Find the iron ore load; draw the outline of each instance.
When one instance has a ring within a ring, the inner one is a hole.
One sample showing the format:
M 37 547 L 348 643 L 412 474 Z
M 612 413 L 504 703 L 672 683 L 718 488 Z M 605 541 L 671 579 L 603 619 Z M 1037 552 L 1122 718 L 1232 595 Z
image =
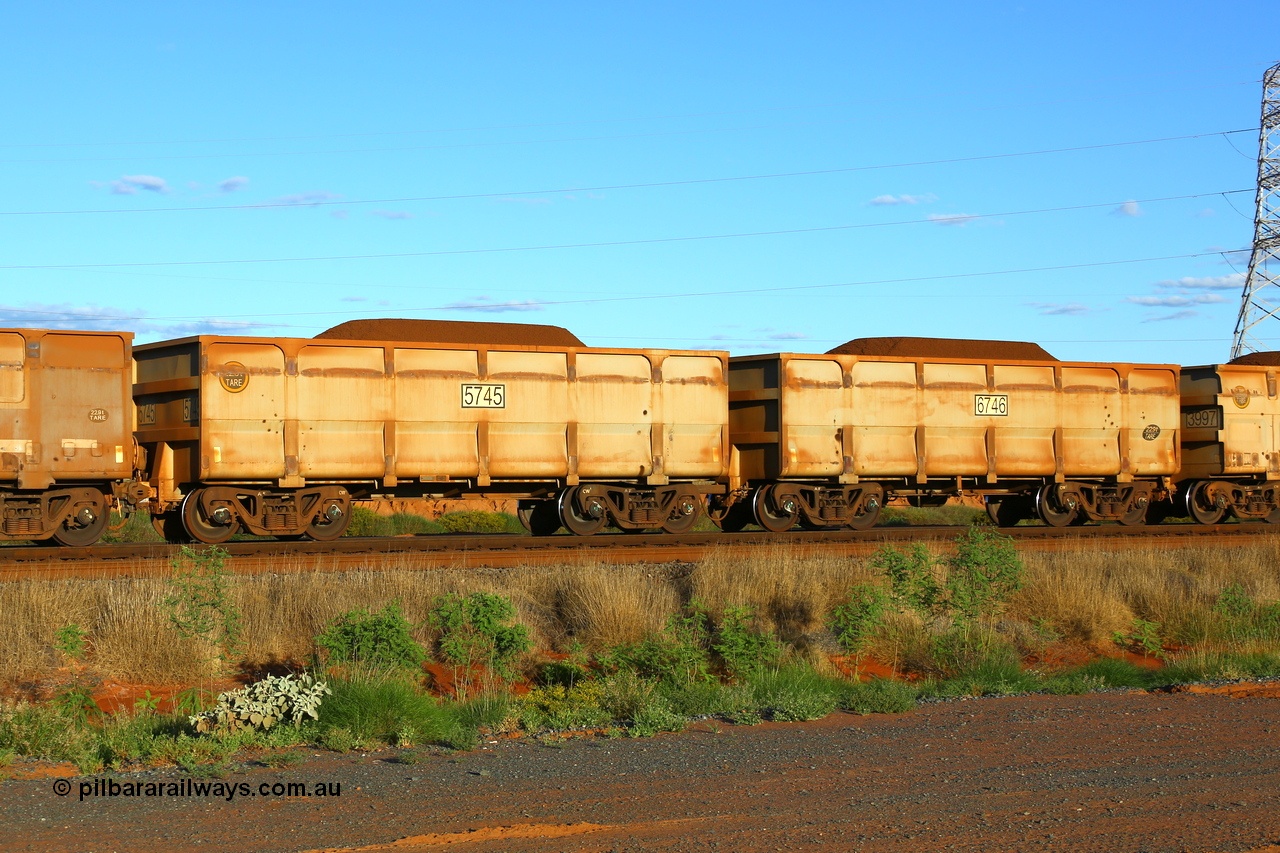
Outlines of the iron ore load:
M 1179 367 L 1171 365 L 1059 362 L 1035 345 L 1010 342 L 883 338 L 855 340 L 826 354 L 790 353 L 737 357 L 730 359 L 730 433 L 734 448 L 735 491 L 721 510 L 722 526 L 735 530 L 752 520 L 768 530 L 783 531 L 798 523 L 808 528 L 873 526 L 885 502 L 894 496 L 935 503 L 962 493 L 984 495 L 991 518 L 1003 526 L 1036 516 L 1054 527 L 1087 520 L 1142 524 L 1153 501 L 1166 498 L 1179 467 Z
M 465 329 L 462 337 L 498 337 L 510 343 L 427 342 L 410 321 L 381 321 L 365 332 L 398 332 L 391 340 L 322 337 L 305 339 L 200 336 L 136 347 L 138 439 L 147 456 L 146 480 L 154 493 L 151 506 L 167 539 L 220 543 L 238 532 L 329 540 L 345 532 L 354 500 L 379 497 L 519 498 L 521 519 L 535 533 L 550 533 L 562 526 L 584 535 L 604 528 L 685 530 L 695 522 L 707 493 L 724 491 L 728 467 L 726 352 L 602 349 L 568 343 L 545 328 L 493 323 L 499 329 Z M 360 334 L 359 327 L 338 328 L 342 335 Z
M 131 476 L 136 464 L 133 434 L 134 410 L 130 395 L 132 334 L 124 332 L 85 332 L 0 328 L 0 476 L 0 540 L 52 541 L 65 545 L 87 545 L 97 541 L 108 525 L 111 510 L 121 500 L 141 500 Z

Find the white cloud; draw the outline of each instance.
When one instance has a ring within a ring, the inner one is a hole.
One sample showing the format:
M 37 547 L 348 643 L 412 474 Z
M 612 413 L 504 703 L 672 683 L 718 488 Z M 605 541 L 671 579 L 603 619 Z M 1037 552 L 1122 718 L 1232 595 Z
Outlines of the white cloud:
M 471 300 L 457 302 L 444 306 L 446 309 L 455 310 L 489 312 L 494 313 L 539 311 L 544 310 L 544 303 L 533 300 L 513 300 L 496 302 L 485 296 L 478 296 Z
M 926 217 L 928 221 L 934 222 L 944 226 L 953 226 L 962 227 L 979 218 L 977 215 L 969 214 L 931 214 Z
M 1173 321 L 1194 318 L 1200 316 L 1200 312 L 1193 310 L 1184 310 L 1167 315 L 1149 318 L 1143 321 L 1144 323 Z
M 1189 296 L 1135 296 L 1127 297 L 1126 301 L 1135 304 L 1153 307 L 1184 307 L 1197 304 L 1210 304 L 1225 302 L 1225 298 L 1215 293 L 1202 293 Z
M 1091 313 L 1093 309 L 1080 303 L 1043 303 L 1035 302 L 1028 304 L 1037 309 L 1038 313 L 1045 316 L 1077 316 Z
M 100 182 L 94 182 L 94 186 L 100 187 L 107 186 L 113 194 L 128 195 L 136 194 L 140 190 L 167 194 L 170 190 L 165 179 L 151 175 L 125 175 L 118 179 L 104 184 Z
M 797 332 L 783 332 L 768 335 L 768 340 L 776 340 L 780 341 L 791 340 L 803 340 L 808 338 L 808 334 Z
M 143 312 L 132 313 L 113 308 L 71 303 L 25 303 L 20 306 L 0 305 L 0 327 L 16 327 L 105 331 L 128 331 L 158 339 L 217 333 L 230 334 L 261 333 L 262 327 L 253 324 L 184 319 L 151 319 Z
M 311 206 L 339 200 L 344 196 L 326 191 L 309 191 L 279 197 L 263 202 L 261 206 Z
M 406 211 L 384 210 L 374 210 L 369 213 L 377 217 L 390 220 L 406 220 L 414 218 L 413 214 Z
M 935 195 L 931 193 L 922 195 L 910 195 L 906 194 L 898 195 L 881 195 L 871 199 L 868 203 L 874 206 L 884 206 L 907 205 L 926 204 L 936 202 L 939 198 Z
M 1131 200 L 1125 202 L 1111 212 L 1113 215 L 1125 217 L 1138 217 L 1144 215 L 1138 202 Z
M 250 182 L 249 178 L 242 176 L 235 176 L 221 181 L 218 185 L 219 190 L 224 193 L 228 193 L 235 192 L 247 186 Z
M 1186 292 L 1198 290 L 1242 290 L 1245 280 L 1245 273 L 1234 273 L 1229 275 L 1213 277 L 1186 277 L 1174 280 L 1165 280 L 1154 283 L 1156 287 L 1164 289 L 1174 289 Z

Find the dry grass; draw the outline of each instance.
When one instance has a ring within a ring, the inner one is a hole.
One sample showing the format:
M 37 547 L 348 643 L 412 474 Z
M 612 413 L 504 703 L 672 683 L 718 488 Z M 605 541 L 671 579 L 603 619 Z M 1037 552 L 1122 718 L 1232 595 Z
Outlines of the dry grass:
M 1202 636 L 1218 596 L 1225 587 L 1238 583 L 1257 603 L 1280 601 L 1280 540 L 1268 537 L 1264 541 L 1227 548 L 1195 547 L 1172 551 L 1142 546 L 1113 552 L 1083 547 L 1058 553 L 1026 555 L 1027 586 L 1012 600 L 1009 615 L 1027 622 L 1041 621 L 1066 637 L 1092 643 L 1108 641 L 1114 632 L 1128 630 L 1136 618 L 1160 624 L 1169 638 Z
M 434 598 L 443 593 L 485 590 L 509 597 L 538 647 L 565 651 L 578 642 L 592 652 L 645 637 L 694 600 L 717 617 L 728 605 L 753 608 L 759 624 L 806 654 L 830 645 L 824 626 L 828 614 L 854 584 L 879 582 L 866 560 L 808 554 L 795 547 L 762 548 L 746 558 L 719 551 L 693 567 L 614 566 L 585 562 L 551 568 L 420 570 L 396 567 L 381 571 L 301 572 L 286 564 L 277 575 L 233 576 L 230 581 L 244 629 L 244 665 L 253 668 L 282 663 L 306 664 L 314 653 L 313 638 L 340 614 L 360 608 L 375 610 L 397 601 L 422 642 L 431 639 L 424 624 Z M 1261 605 L 1280 600 L 1279 537 L 1233 548 L 1137 549 L 1109 552 L 1084 547 L 1059 553 L 1025 555 L 1026 584 L 1010 603 L 1004 619 L 1015 627 L 1100 646 L 1141 619 L 1159 623 L 1168 638 L 1205 636 L 1217 596 L 1227 585 L 1239 584 Z M 216 673 L 216 650 L 178 635 L 164 601 L 172 586 L 164 579 L 129 580 L 0 582 L 0 680 L 9 683 L 44 677 L 68 661 L 55 647 L 55 632 L 70 624 L 87 631 L 86 662 L 101 676 L 144 682 L 184 683 Z M 888 615 L 873 653 L 888 663 L 907 665 L 927 653 L 929 638 L 946 628 L 909 612 Z

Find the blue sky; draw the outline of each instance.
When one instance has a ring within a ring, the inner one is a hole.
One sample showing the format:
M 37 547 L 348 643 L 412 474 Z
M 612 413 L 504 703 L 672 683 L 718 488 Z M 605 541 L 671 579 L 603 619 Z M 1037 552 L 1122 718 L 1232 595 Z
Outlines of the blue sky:
M 821 351 L 856 336 L 900 335 L 1033 339 L 1061 358 L 1203 363 L 1227 358 L 1252 234 L 1261 73 L 1280 59 L 1272 2 L 1200 3 L 423 3 L 11 3 L 0 38 L 7 126 L 0 144 L 0 326 L 134 329 L 140 342 L 207 332 L 308 336 L 352 317 L 412 317 L 558 324 L 595 346 Z

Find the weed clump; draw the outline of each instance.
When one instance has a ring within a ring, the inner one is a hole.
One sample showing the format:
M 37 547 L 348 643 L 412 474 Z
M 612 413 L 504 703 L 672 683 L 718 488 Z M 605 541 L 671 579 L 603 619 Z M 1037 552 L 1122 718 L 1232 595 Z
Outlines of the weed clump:
M 356 663 L 378 668 L 417 668 L 427 657 L 426 650 L 412 638 L 410 625 L 404 616 L 398 602 L 391 602 L 376 614 L 365 610 L 350 611 L 336 618 L 314 642 L 330 663 Z

